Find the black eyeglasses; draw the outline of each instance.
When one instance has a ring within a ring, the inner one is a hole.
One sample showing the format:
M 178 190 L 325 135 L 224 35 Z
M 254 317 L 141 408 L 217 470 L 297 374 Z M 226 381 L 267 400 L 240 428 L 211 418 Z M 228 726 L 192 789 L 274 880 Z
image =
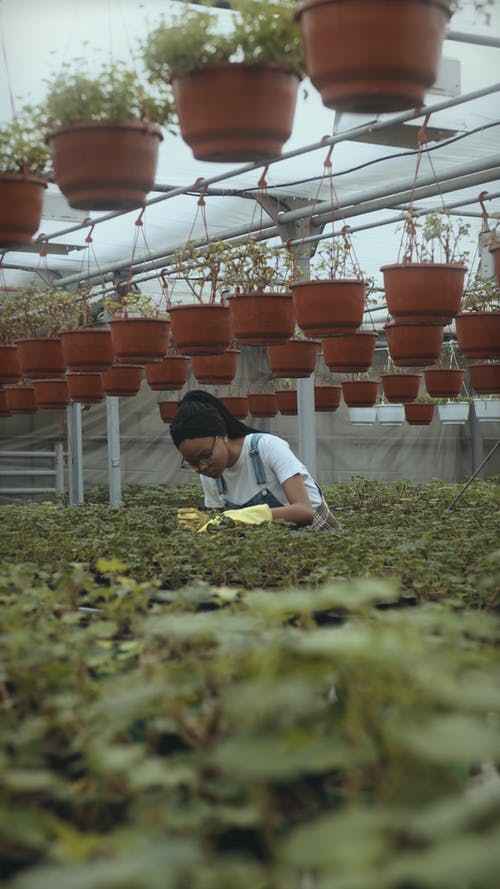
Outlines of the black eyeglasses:
M 213 441 L 211 448 L 202 452 L 195 461 L 189 461 L 185 459 L 181 460 L 180 469 L 197 472 L 202 464 L 208 465 L 212 460 L 216 442 L 218 437 L 219 436 L 215 435 Z

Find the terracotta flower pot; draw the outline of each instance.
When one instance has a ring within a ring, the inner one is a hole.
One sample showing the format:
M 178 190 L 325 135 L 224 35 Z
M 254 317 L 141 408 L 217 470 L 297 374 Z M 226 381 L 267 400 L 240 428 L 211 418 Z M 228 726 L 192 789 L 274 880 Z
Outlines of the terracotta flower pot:
M 101 373 L 68 373 L 66 378 L 67 382 L 70 399 L 72 403 L 92 404 L 102 402 L 105 396 L 102 377 Z
M 219 399 L 224 405 L 237 419 L 244 420 L 247 416 L 249 412 L 248 400 L 246 396 L 224 396 Z
M 435 405 L 431 403 L 425 403 L 413 402 L 404 404 L 405 417 L 406 421 L 409 425 L 429 425 L 432 421 L 435 409 Z
M 481 395 L 485 394 L 500 394 L 500 362 L 496 363 L 483 362 L 469 366 L 470 383 L 475 392 Z
M 229 307 L 217 304 L 199 304 L 197 305 L 179 305 L 171 307 L 169 311 L 173 339 L 179 351 L 185 355 L 206 355 L 222 353 L 230 346 L 233 336 Z
M 241 345 L 257 345 L 282 344 L 287 342 L 294 333 L 295 320 L 292 293 L 285 292 L 262 292 L 260 293 L 242 293 L 231 295 L 228 299 L 234 335 Z
M 64 409 L 69 403 L 70 399 L 68 385 L 66 379 L 38 379 L 33 381 L 35 395 L 37 406 L 41 409 L 46 409 L 55 410 Z
M 372 407 L 376 403 L 378 392 L 379 380 L 351 380 L 342 382 L 342 390 L 345 403 L 350 407 Z
M 285 416 L 296 416 L 298 412 L 297 391 L 293 389 L 287 389 L 285 390 L 277 390 L 275 394 L 277 399 L 278 409 L 281 414 Z
M 457 368 L 432 368 L 424 370 L 425 385 L 428 393 L 431 397 L 442 398 L 456 397 L 460 393 L 464 377 L 464 370 Z
M 158 406 L 160 413 L 161 418 L 164 423 L 170 423 L 175 415 L 179 404 L 179 400 L 175 400 L 173 401 L 162 401 L 158 402 Z
M 352 332 L 358 329 L 362 323 L 365 300 L 366 286 L 364 280 L 336 279 L 334 280 L 301 281 L 294 284 L 292 288 L 294 306 L 297 323 L 303 332 L 309 336 L 329 336 Z
M 182 388 L 186 381 L 189 364 L 189 359 L 185 356 L 169 355 L 165 355 L 160 363 L 146 365 L 145 372 L 147 381 L 151 389 L 157 391 L 163 391 L 176 390 Z
M 16 340 L 18 359 L 22 375 L 31 379 L 36 379 L 63 376 L 67 370 L 63 355 L 60 337 L 50 337 L 38 338 L 34 337 Z
M 393 362 L 398 366 L 420 366 L 431 364 L 440 357 L 443 338 L 443 327 L 439 325 L 416 325 L 391 323 L 385 326 L 388 349 Z
M 173 80 L 174 99 L 182 137 L 192 149 L 195 158 L 211 162 L 238 163 L 263 160 L 281 154 L 282 146 L 291 135 L 299 81 L 298 76 L 271 63 L 259 65 L 221 61 L 207 64 L 201 70 Z
M 421 373 L 389 373 L 381 375 L 382 386 L 385 397 L 389 403 L 404 403 L 412 401 L 417 398 L 422 377 Z
M 141 386 L 143 367 L 136 365 L 119 364 L 102 373 L 103 388 L 106 396 L 112 396 L 132 397 L 138 394 Z
M 296 338 L 291 338 L 287 344 L 267 346 L 267 350 L 270 369 L 275 377 L 296 378 L 305 378 L 310 376 L 315 370 L 319 349 L 320 341 Z
M 336 411 L 340 404 L 342 393 L 342 385 L 327 385 L 321 386 L 319 385 L 314 387 L 314 404 L 316 412 Z
M 500 357 L 500 310 L 486 312 L 476 311 L 457 314 L 455 321 L 457 337 L 459 346 L 465 357 L 471 359 L 477 359 L 496 358 Z
M 195 355 L 192 359 L 192 368 L 194 377 L 199 384 L 225 385 L 231 383 L 236 374 L 238 365 L 238 359 L 241 352 L 237 349 L 228 349 L 224 352 L 216 355 Z
M 260 418 L 267 418 L 274 417 L 278 411 L 278 403 L 275 392 L 268 392 L 266 393 L 248 393 L 247 397 L 249 408 L 249 412 L 252 416 Z
M 164 357 L 167 349 L 170 326 L 170 321 L 156 318 L 122 318 L 109 321 L 113 351 L 117 360 L 122 362 L 142 365 L 160 363 Z
M 0 344 L 0 385 L 18 382 L 21 378 L 21 371 L 18 360 L 17 345 Z
M 76 123 L 64 128 L 50 132 L 47 137 L 52 153 L 55 181 L 73 208 L 88 210 L 126 210 L 144 206 L 147 194 L 154 184 L 160 142 L 163 138 L 159 127 L 146 122 L 121 120 L 115 121 L 98 120 Z
M 101 372 L 110 368 L 114 362 L 114 356 L 110 327 L 94 328 L 89 327 L 65 331 L 61 335 L 61 340 L 64 358 L 68 371 L 77 372 Z
M 5 418 L 11 416 L 11 412 L 8 407 L 7 400 L 7 396 L 5 390 L 0 388 L 0 417 Z
M 16 173 L 5 173 L 0 175 L 0 248 L 11 247 L 20 244 L 30 243 L 34 234 L 39 228 L 43 204 L 43 196 L 47 183 L 44 178 L 30 174 Z
M 462 298 L 466 268 L 464 264 L 416 263 L 405 263 L 382 266 L 388 311 L 397 323 L 422 323 L 445 325 L 450 323 L 459 311 Z
M 7 408 L 12 415 L 23 414 L 30 415 L 37 412 L 38 407 L 35 395 L 35 390 L 33 385 L 26 385 L 18 386 L 12 385 L 7 385 L 4 390 L 6 397 Z
M 366 371 L 373 362 L 377 331 L 359 330 L 354 333 L 323 339 L 323 356 L 327 365 L 332 372 L 351 373 Z
M 417 107 L 423 104 L 426 91 L 431 87 L 437 76 L 445 30 L 450 16 L 448 3 L 418 0 L 352 0 L 346 3 L 336 0 L 305 0 L 295 11 L 301 28 L 304 48 L 306 73 L 319 91 L 326 106 L 348 112 L 377 114 Z

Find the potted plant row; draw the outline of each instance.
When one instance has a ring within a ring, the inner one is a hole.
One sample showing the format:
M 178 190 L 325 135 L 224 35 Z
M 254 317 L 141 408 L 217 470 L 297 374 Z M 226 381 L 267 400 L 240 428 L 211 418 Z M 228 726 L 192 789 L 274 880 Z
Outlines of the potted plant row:
M 50 164 L 50 152 L 43 139 L 43 124 L 38 110 L 27 105 L 21 108 L 15 117 L 0 126 L 0 248 L 11 248 L 17 245 L 28 244 L 39 227 L 42 210 L 44 190 L 47 186 L 47 176 Z

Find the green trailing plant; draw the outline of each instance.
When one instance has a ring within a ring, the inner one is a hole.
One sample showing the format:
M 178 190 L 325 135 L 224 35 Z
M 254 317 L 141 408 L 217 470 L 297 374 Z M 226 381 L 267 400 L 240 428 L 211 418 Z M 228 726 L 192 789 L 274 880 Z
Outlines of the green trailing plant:
M 118 61 L 108 64 L 103 64 L 100 69 L 93 68 L 83 59 L 76 59 L 66 65 L 46 83 L 47 91 L 44 102 L 45 121 L 51 129 L 65 127 L 78 122 L 92 120 L 146 120 L 163 125 L 171 124 L 173 117 L 173 105 L 168 88 L 154 91 L 146 88 L 134 70 L 128 68 L 124 62 Z
M 303 65 L 300 31 L 293 18 L 294 3 L 289 0 L 276 4 L 261 0 L 235 0 L 230 5 L 234 13 L 229 34 L 221 30 L 217 16 L 210 12 L 192 8 L 192 4 L 185 3 L 181 13 L 175 19 L 161 19 L 159 25 L 150 32 L 142 47 L 143 60 L 151 82 L 157 84 L 170 84 L 173 80 L 200 70 L 210 62 L 229 61 L 257 64 L 272 62 L 302 77 Z M 208 2 L 204 6 L 210 7 L 215 4 Z
M 227 282 L 235 293 L 260 293 L 266 291 L 286 291 L 290 290 L 290 284 L 294 263 L 292 253 L 285 248 L 272 248 L 266 242 L 249 238 L 243 243 L 233 245 L 229 244 L 226 264 Z
M 50 151 L 44 140 L 44 131 L 43 116 L 38 108 L 24 104 L 11 120 L 0 125 L 0 174 L 25 172 L 44 177 L 50 171 Z
M 495 278 L 484 278 L 478 272 L 467 282 L 461 302 L 461 311 L 477 311 L 484 312 L 500 310 L 500 289 L 497 284 Z
M 470 233 L 470 225 L 462 220 L 452 218 L 448 210 L 434 211 L 422 216 L 410 210 L 405 215 L 403 227 L 402 248 L 404 262 L 455 263 L 464 263 L 470 254 L 465 242 Z

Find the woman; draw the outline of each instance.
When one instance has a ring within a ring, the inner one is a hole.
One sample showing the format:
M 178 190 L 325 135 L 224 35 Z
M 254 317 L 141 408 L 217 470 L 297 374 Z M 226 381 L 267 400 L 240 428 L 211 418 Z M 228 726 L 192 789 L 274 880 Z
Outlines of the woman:
M 183 457 L 182 466 L 200 474 L 206 507 L 224 509 L 237 521 L 253 523 L 269 520 L 285 520 L 298 528 L 303 527 L 316 530 L 339 530 L 340 526 L 328 508 L 320 489 L 305 467 L 292 452 L 287 442 L 275 435 L 260 432 L 236 419 L 217 398 L 202 390 L 192 390 L 182 399 L 170 426 L 171 438 Z M 196 524 L 196 510 L 181 511 L 180 522 L 187 528 L 190 524 L 189 516 L 193 515 L 192 527 Z

